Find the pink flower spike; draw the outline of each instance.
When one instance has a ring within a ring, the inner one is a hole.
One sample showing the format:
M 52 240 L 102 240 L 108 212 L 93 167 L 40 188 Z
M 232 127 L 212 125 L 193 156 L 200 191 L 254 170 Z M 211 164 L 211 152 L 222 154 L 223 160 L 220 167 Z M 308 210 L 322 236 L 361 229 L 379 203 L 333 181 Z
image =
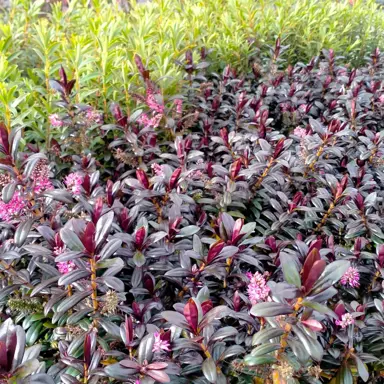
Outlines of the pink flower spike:
M 43 192 L 47 190 L 51 190 L 55 188 L 53 186 L 52 184 L 48 178 L 42 178 L 35 181 L 34 192 L 38 194 Z
M 183 101 L 180 99 L 176 99 L 175 98 L 174 103 L 176 107 L 176 113 L 178 114 L 182 114 L 182 107 Z
M 60 120 L 58 114 L 53 114 L 49 116 L 49 120 L 52 126 L 55 127 L 62 127 L 64 124 L 64 122 Z
M 250 283 L 248 286 L 247 291 L 250 302 L 254 305 L 261 301 L 265 300 L 268 296 L 270 292 L 270 288 L 266 285 L 266 281 L 264 277 L 258 272 L 257 272 L 253 275 L 247 274 L 247 277 L 250 278 Z
M 10 222 L 14 216 L 18 216 L 22 214 L 24 209 L 27 207 L 27 201 L 21 195 L 19 191 L 16 191 L 13 196 L 11 200 L 7 203 L 4 203 L 1 199 L 0 202 L 0 219 L 4 220 L 6 222 Z
M 345 274 L 342 277 L 340 281 L 341 284 L 345 286 L 348 285 L 352 287 L 359 287 L 360 285 L 359 281 L 360 279 L 360 275 L 357 269 L 358 268 L 350 267 L 349 267 Z
M 347 313 L 343 315 L 342 316 L 341 320 L 336 320 L 336 325 L 340 326 L 344 329 L 345 328 L 349 325 L 351 325 L 355 323 L 355 321 L 352 316 L 351 314 Z
M 168 341 L 162 340 L 161 341 L 161 336 L 159 332 L 154 332 L 155 342 L 153 346 L 152 352 L 158 352 L 165 351 L 170 352 L 170 345 Z
M 66 177 L 64 181 L 68 189 L 70 189 L 74 195 L 80 195 L 81 193 L 81 186 L 83 182 L 83 178 L 81 174 L 77 173 L 72 173 L 67 176 Z
M 293 132 L 294 135 L 299 137 L 300 138 L 305 138 L 303 137 L 307 136 L 307 132 L 304 128 L 298 127 L 296 127 Z
M 62 274 L 66 274 L 72 271 L 76 268 L 76 266 L 73 261 L 66 261 L 64 262 L 59 262 L 57 263 L 57 267 L 60 273 Z

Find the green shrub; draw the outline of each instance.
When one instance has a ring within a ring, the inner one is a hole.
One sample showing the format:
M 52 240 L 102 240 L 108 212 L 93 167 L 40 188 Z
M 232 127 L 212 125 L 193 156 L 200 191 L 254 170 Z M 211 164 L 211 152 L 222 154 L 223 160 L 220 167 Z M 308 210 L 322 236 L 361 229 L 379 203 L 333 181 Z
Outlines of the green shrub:
M 48 127 L 47 114 L 54 112 L 53 97 L 48 78 L 56 77 L 60 64 L 76 79 L 77 102 L 88 102 L 108 113 L 110 108 L 106 100 L 113 100 L 128 107 L 137 79 L 133 67 L 133 58 L 136 53 L 142 56 L 155 78 L 160 79 L 162 87 L 166 93 L 176 93 L 181 81 L 175 62 L 190 48 L 205 46 L 212 49 L 213 68 L 219 70 L 225 62 L 241 70 L 245 69 L 253 57 L 266 55 L 266 45 L 273 45 L 277 37 L 281 36 L 282 44 L 290 46 L 285 55 L 289 63 L 308 60 L 323 48 L 333 48 L 337 54 L 346 55 L 346 60 L 357 66 L 374 47 L 383 45 L 384 15 L 374 0 L 357 0 L 353 6 L 346 0 L 341 1 L 329 0 L 203 0 L 156 0 L 145 5 L 133 4 L 129 14 L 120 10 L 116 1 L 96 0 L 90 8 L 86 0 L 71 0 L 67 10 L 63 10 L 60 3 L 53 5 L 51 13 L 45 14 L 40 10 L 45 1 L 15 0 L 11 9 L 4 13 L 0 27 L 0 117 L 8 126 L 19 125 L 30 128 L 28 133 L 37 141 L 43 140 Z

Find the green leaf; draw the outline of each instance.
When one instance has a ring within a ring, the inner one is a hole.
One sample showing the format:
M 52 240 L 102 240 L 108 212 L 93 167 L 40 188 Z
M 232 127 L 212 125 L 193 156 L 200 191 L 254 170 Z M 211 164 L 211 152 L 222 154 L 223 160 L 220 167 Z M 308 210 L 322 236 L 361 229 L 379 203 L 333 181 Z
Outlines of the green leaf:
M 244 359 L 244 363 L 247 365 L 253 366 L 255 365 L 272 364 L 276 362 L 277 361 L 276 358 L 270 355 L 258 356 L 247 355 Z
M 281 253 L 280 256 L 280 260 L 282 267 L 284 277 L 286 281 L 290 284 L 294 285 L 298 288 L 302 287 L 301 286 L 301 279 L 298 271 L 296 265 L 294 258 L 290 255 L 285 253 Z
M 292 329 L 309 354 L 313 359 L 317 361 L 321 361 L 323 357 L 324 352 L 323 348 L 320 343 L 316 339 L 312 338 L 300 328 L 298 326 L 292 325 Z
M 78 292 L 69 297 L 68 297 L 59 304 L 57 308 L 57 312 L 65 312 L 72 308 L 81 301 L 87 297 L 91 295 L 92 291 L 90 290 L 86 290 L 88 291 Z
M 336 377 L 336 384 L 353 384 L 353 376 L 351 370 L 346 366 L 341 366 Z
M 217 377 L 217 372 L 216 365 L 212 357 L 205 359 L 202 366 L 202 370 L 205 377 L 210 383 L 216 383 Z
M 265 343 L 267 344 L 263 344 L 255 348 L 251 351 L 251 355 L 254 356 L 262 356 L 274 351 L 278 350 L 281 346 L 280 343 Z
M 260 331 L 253 335 L 252 343 L 253 347 L 255 345 L 264 343 L 270 340 L 281 336 L 284 334 L 284 330 L 280 328 L 268 328 Z

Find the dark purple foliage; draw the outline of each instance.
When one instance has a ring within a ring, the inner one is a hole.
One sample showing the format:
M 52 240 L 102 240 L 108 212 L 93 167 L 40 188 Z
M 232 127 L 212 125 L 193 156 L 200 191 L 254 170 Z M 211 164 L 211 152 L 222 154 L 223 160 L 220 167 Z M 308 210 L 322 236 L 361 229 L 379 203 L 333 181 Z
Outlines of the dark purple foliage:
M 250 76 L 240 77 L 228 66 L 222 75 L 207 72 L 207 51 L 201 51 L 202 63 L 195 63 L 191 51 L 179 65 L 186 71 L 187 90 L 175 98 L 164 98 L 140 57 L 134 58 L 144 85 L 144 93 L 135 95 L 139 106 L 127 117 L 115 103 L 110 109 L 114 123 L 103 125 L 71 102 L 73 83 L 61 68 L 59 81 L 52 82 L 62 98 L 63 118 L 75 138 L 80 127 L 91 139 L 103 132 L 103 140 L 110 148 L 94 146 L 78 152 L 69 144 L 51 140 L 49 147 L 58 146 L 58 152 L 20 148 L 21 130 L 9 132 L 0 126 L 2 199 L 0 205 L 2 290 L 0 296 L 7 315 L 26 329 L 26 343 L 31 346 L 38 341 L 50 357 L 49 375 L 57 382 L 70 383 L 124 382 L 137 383 L 252 383 L 256 375 L 261 381 L 321 383 L 336 378 L 337 382 L 353 383 L 353 376 L 378 383 L 383 361 L 384 308 L 383 304 L 384 252 L 384 206 L 383 59 L 377 50 L 365 68 L 353 69 L 339 65 L 332 51 L 324 52 L 324 57 L 280 71 L 281 55 L 285 49 L 278 40 L 268 63 L 254 63 Z M 0 367 L 11 374 L 8 352 L 3 354 L 0 334 Z M 41 309 L 29 311 L 32 302 Z M 107 161 L 106 152 L 114 156 Z

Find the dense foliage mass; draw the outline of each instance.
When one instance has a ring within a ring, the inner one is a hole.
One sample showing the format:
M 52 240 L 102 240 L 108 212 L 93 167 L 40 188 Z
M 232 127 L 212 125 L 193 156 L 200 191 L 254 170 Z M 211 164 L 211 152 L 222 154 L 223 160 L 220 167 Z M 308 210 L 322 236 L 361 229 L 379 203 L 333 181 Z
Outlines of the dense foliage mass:
M 174 60 L 179 60 L 188 49 L 204 46 L 214 49 L 211 55 L 212 69 L 222 71 L 226 64 L 245 71 L 255 56 L 266 55 L 265 45 L 273 45 L 277 37 L 281 37 L 283 44 L 290 46 L 286 54 L 288 61 L 293 64 L 299 61 L 307 62 L 323 48 L 333 48 L 336 54 L 346 56 L 345 62 L 352 62 L 354 66 L 361 65 L 365 56 L 377 47 L 383 46 L 384 33 L 384 15 L 374 0 L 203 0 L 160 0 L 150 1 L 143 5 L 130 0 L 131 8 L 127 14 L 118 6 L 124 0 L 87 0 L 53 1 L 51 12 L 43 13 L 47 8 L 45 0 L 12 0 L 12 7 L 6 12 L 0 14 L 0 118 L 8 126 L 28 126 L 28 140 L 44 140 L 48 123 L 47 116 L 54 112 L 52 105 L 53 95 L 48 81 L 56 75 L 61 64 L 76 78 L 76 103 L 90 103 L 109 115 L 108 103 L 112 100 L 131 108 L 133 104 L 129 94 L 139 82 L 134 63 L 134 54 L 139 54 L 151 69 L 156 79 L 161 79 L 162 91 L 169 95 L 177 92 L 181 78 Z
M 110 103 L 113 122 L 92 106 L 76 103 L 76 81 L 61 67 L 59 79 L 51 79 L 50 88 L 56 91 L 54 113 L 50 114 L 45 144 L 23 138 L 23 127 L 0 126 L 1 155 L 0 250 L 2 324 L 0 328 L 0 381 L 12 383 L 218 383 L 301 383 L 379 381 L 383 370 L 384 300 L 384 236 L 383 232 L 384 202 L 384 129 L 384 59 L 377 48 L 364 67 L 354 69 L 339 64 L 333 51 L 323 51 L 323 56 L 280 72 L 281 55 L 287 50 L 278 39 L 271 51 L 271 60 L 254 64 L 248 76 L 241 77 L 228 65 L 221 74 L 211 73 L 206 49 L 201 49 L 198 63 L 190 50 L 178 64 L 183 71 L 187 87 L 178 95 L 165 97 L 138 55 L 134 58 L 145 92 L 130 94 L 138 105 L 127 114 L 118 104 Z

